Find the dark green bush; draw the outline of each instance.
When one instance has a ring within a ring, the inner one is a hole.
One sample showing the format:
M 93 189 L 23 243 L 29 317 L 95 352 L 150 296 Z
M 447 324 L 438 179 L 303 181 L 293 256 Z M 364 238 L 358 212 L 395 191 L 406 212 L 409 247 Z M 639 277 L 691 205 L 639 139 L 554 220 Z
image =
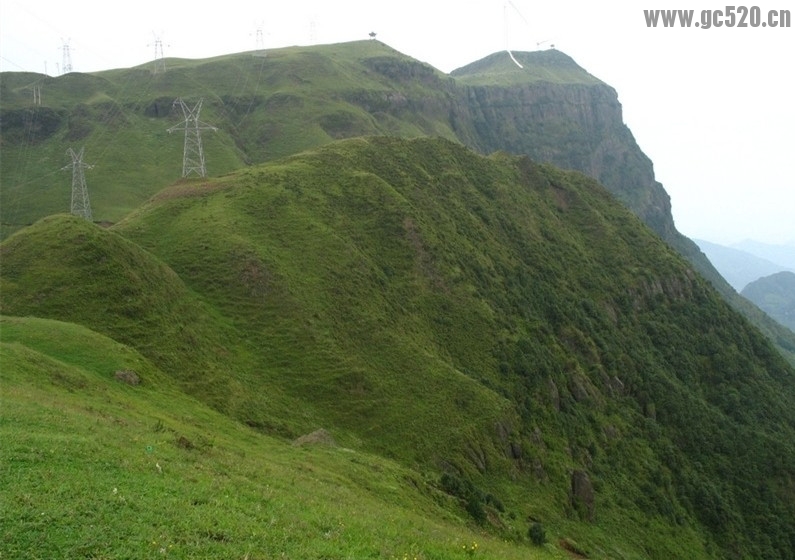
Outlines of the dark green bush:
M 467 511 L 477 523 L 481 524 L 485 522 L 487 518 L 485 510 L 482 501 L 475 495 L 471 495 L 467 501 L 466 506 Z
M 542 524 L 538 522 L 534 522 L 530 527 L 528 531 L 528 536 L 533 544 L 540 546 L 546 543 L 546 537 L 545 530 Z

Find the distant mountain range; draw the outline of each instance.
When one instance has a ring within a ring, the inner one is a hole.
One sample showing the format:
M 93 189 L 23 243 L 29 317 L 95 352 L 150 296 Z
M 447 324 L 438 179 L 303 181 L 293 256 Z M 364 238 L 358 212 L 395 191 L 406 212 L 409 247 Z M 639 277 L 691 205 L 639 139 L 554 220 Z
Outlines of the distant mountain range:
M 749 284 L 743 289 L 742 294 L 779 322 L 795 332 L 795 273 L 788 271 L 783 271 L 757 280 Z
M 792 270 L 795 270 L 795 241 L 784 244 L 769 244 L 752 240 L 746 240 L 731 246 L 734 248 L 739 249 L 763 258 Z
M 696 243 L 719 272 L 737 291 L 741 292 L 750 283 L 761 278 L 784 271 L 795 271 L 795 246 L 789 245 L 775 245 L 749 240 L 729 246 L 722 245 L 705 240 L 693 239 Z

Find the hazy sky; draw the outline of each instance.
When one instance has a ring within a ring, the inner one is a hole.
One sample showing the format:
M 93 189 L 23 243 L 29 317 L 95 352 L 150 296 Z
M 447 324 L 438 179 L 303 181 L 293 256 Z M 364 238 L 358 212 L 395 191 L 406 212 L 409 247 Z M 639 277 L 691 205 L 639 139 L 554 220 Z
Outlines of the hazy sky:
M 795 29 L 766 27 L 648 28 L 643 10 L 692 8 L 698 21 L 702 10 L 725 10 L 726 1 L 616 0 L 589 1 L 469 0 L 382 1 L 378 0 L 295 0 L 284 2 L 225 0 L 211 5 L 194 2 L 140 0 L 128 3 L 49 0 L 28 1 L 2 0 L 0 7 L 0 71 L 33 71 L 57 75 L 63 66 L 63 46 L 68 42 L 73 71 L 86 72 L 139 65 L 154 59 L 156 38 L 160 39 L 166 57 L 200 58 L 255 49 L 260 36 L 267 48 L 367 39 L 369 31 L 393 48 L 447 72 L 509 46 L 514 50 L 534 50 L 554 44 L 592 74 L 616 88 L 624 110 L 624 118 L 644 152 L 654 161 L 656 176 L 671 196 L 677 228 L 689 236 L 727 244 L 751 238 L 772 243 L 795 242 L 795 175 L 791 169 L 795 147 Z M 762 22 L 770 11 L 790 8 L 790 0 L 768 0 L 758 5 Z

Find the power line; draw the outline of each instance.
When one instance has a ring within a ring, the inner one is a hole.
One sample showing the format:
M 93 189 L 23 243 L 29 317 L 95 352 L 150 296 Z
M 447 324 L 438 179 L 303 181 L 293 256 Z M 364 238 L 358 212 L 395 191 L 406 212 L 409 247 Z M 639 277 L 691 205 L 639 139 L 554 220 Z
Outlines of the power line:
M 509 6 L 524 21 L 525 25 L 529 25 L 527 21 L 516 6 L 511 0 L 506 0 L 503 7 L 504 15 L 504 25 L 506 46 L 506 50 L 512 60 L 520 69 L 524 68 L 520 62 L 515 57 L 511 49 L 509 34 L 509 16 L 508 18 Z

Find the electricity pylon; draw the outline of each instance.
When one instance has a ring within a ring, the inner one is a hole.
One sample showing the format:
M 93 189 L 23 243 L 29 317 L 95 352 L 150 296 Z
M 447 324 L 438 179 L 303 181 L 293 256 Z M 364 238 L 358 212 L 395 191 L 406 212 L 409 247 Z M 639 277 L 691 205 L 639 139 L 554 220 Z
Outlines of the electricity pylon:
M 70 214 L 82 217 L 92 222 L 92 215 L 88 193 L 84 173 L 84 169 L 93 167 L 82 161 L 84 153 L 84 148 L 83 146 L 77 154 L 72 148 L 67 149 L 67 154 L 71 156 L 72 160 L 71 164 L 64 167 L 64 169 L 72 168 L 72 180 L 71 201 Z
M 265 49 L 264 36 L 263 26 L 261 23 L 256 30 L 256 50 L 261 51 Z
M 62 46 L 63 56 L 63 74 L 67 74 L 73 71 L 72 65 L 70 49 L 70 45 L 68 41 L 64 41 Z
M 155 53 L 153 75 L 166 72 L 162 39 L 161 40 L 160 36 L 155 35 L 154 45 Z M 147 46 L 152 46 L 151 44 Z
M 169 133 L 179 130 L 185 130 L 182 177 L 185 178 L 194 173 L 200 177 L 206 177 L 207 173 L 201 139 L 201 130 L 209 130 L 216 131 L 217 128 L 199 121 L 199 116 L 203 99 L 198 102 L 191 111 L 182 99 L 178 98 L 174 101 L 173 106 L 179 105 L 185 118 L 183 122 L 168 129 Z

